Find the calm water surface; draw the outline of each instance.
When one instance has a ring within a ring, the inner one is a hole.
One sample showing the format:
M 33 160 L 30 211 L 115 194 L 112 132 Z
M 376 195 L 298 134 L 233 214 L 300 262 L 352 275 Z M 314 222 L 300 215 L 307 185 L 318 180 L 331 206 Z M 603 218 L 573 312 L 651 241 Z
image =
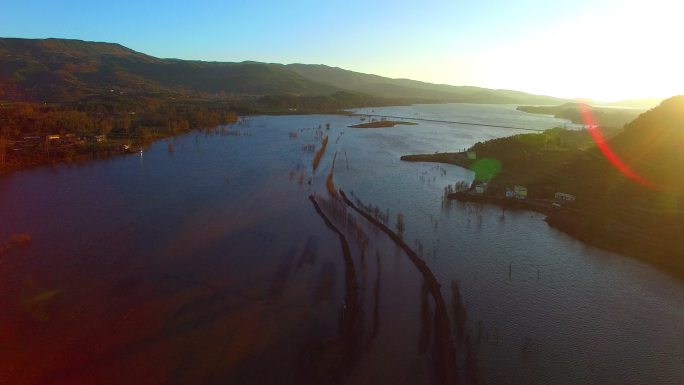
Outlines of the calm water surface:
M 489 384 L 684 383 L 684 284 L 647 264 L 590 247 L 546 226 L 542 214 L 504 211 L 488 206 L 442 202 L 443 186 L 472 179 L 472 173 L 454 166 L 400 162 L 400 155 L 460 150 L 479 141 L 520 133 L 506 129 L 424 122 L 387 129 L 351 129 L 358 116 L 254 116 L 245 124 L 206 133 L 192 133 L 152 145 L 145 153 L 68 166 L 45 167 L 15 173 L 0 180 L 0 240 L 22 231 L 32 235 L 32 245 L 0 256 L 0 384 L 142 383 L 212 384 L 223 383 L 317 384 L 332 378 L 341 383 L 433 383 L 432 344 L 434 306 L 423 287 L 423 278 L 411 261 L 388 238 L 351 211 L 342 212 L 324 187 L 335 153 L 334 183 L 368 206 L 378 207 L 393 229 L 399 212 L 405 216 L 404 239 L 422 256 L 439 281 L 450 312 L 457 365 L 463 381 Z M 459 104 L 364 109 L 359 112 L 543 129 L 568 123 L 554 118 L 517 112 L 515 107 Z M 350 242 L 352 259 L 345 264 L 338 236 L 326 226 L 307 196 L 315 193 L 325 213 Z M 302 148 L 308 143 L 319 147 L 318 130 L 331 139 L 318 169 L 312 173 L 313 153 Z M 227 135 L 225 129 L 241 132 L 241 136 Z M 349 298 L 357 298 L 358 307 L 351 306 Z

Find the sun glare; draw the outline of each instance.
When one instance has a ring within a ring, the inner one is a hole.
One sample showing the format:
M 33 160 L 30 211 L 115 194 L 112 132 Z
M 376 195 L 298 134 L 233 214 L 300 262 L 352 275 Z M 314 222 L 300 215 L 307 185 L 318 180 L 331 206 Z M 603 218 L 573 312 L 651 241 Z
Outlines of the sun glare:
M 663 98 L 681 93 L 684 80 L 681 69 L 684 65 L 684 51 L 679 48 L 678 38 L 684 35 L 684 23 L 680 21 L 684 5 L 670 1 L 647 2 L 615 2 L 601 8 L 587 9 L 582 18 L 556 22 L 534 30 L 503 39 L 499 44 L 450 58 L 451 66 L 446 72 L 431 76 L 450 79 L 452 84 L 468 84 L 474 80 L 487 87 L 525 90 L 529 92 L 572 98 L 591 98 L 604 101 L 613 101 L 636 98 L 653 97 Z

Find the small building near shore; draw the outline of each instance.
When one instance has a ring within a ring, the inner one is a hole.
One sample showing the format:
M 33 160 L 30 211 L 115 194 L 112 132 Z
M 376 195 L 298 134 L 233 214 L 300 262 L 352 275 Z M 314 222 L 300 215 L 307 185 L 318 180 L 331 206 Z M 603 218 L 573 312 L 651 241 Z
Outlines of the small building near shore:
M 483 194 L 487 191 L 488 186 L 488 182 L 480 182 L 482 183 L 478 183 L 475 187 L 475 193 L 482 195 Z
M 476 152 L 471 150 L 466 152 L 466 155 L 469 160 L 476 160 L 477 158 Z
M 515 185 L 513 189 L 514 198 L 523 200 L 527 199 L 528 193 L 527 189 L 525 186 Z
M 556 200 L 569 201 L 571 202 L 576 200 L 576 198 L 574 195 L 561 192 L 556 192 L 554 196 Z

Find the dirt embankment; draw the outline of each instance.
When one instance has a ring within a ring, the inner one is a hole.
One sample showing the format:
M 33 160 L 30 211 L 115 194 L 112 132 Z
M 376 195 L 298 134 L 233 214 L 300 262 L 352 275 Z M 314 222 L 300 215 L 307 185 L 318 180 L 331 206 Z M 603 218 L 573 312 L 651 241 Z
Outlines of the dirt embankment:
M 325 152 L 327 147 L 328 141 L 328 136 L 326 136 L 323 140 L 320 149 L 316 152 L 312 162 L 314 172 L 316 170 L 321 160 L 321 159 Z

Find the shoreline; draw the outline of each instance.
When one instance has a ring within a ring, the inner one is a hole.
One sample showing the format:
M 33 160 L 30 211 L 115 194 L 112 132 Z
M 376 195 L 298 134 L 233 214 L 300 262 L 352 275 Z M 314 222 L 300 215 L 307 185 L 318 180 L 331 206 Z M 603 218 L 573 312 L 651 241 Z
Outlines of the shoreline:
M 179 132 L 166 136 L 161 136 L 144 140 L 138 138 L 130 139 L 131 144 L 129 149 L 120 148 L 126 141 L 120 138 L 110 138 L 106 145 L 99 148 L 82 146 L 76 150 L 76 154 L 65 154 L 64 149 L 60 149 L 61 153 L 52 157 L 41 152 L 22 161 L 16 161 L 0 169 L 0 178 L 8 176 L 16 172 L 47 166 L 69 165 L 89 162 L 93 160 L 102 159 L 125 155 L 135 154 L 139 151 L 132 148 L 146 148 L 158 141 L 168 139 L 193 132 L 199 130 L 204 130 L 204 128 Z
M 0 168 L 0 179 L 16 172 L 46 166 L 67 165 L 88 162 L 93 160 L 131 154 L 137 151 L 119 149 L 120 145 L 124 142 L 121 138 L 113 137 L 105 148 L 96 149 L 81 147 L 78 153 L 70 155 L 62 155 L 47 157 L 42 152 L 25 157 L 21 160 L 13 159 Z M 246 111 L 242 114 L 236 116 L 236 120 L 225 124 L 235 124 L 243 118 L 259 116 L 294 116 L 299 115 L 303 116 L 314 115 L 353 116 L 354 112 L 348 109 L 340 109 L 336 110 L 322 110 L 318 111 L 308 110 L 302 110 Z M 224 124 L 220 124 L 216 126 L 191 128 L 167 135 L 158 134 L 154 137 L 145 139 L 131 138 L 130 142 L 135 142 L 131 146 L 135 148 L 141 147 L 146 148 L 157 141 L 167 139 L 197 131 L 212 130 Z M 358 107 L 361 108 L 370 108 L 376 106 Z
M 623 235 L 611 229 L 609 224 L 588 216 L 578 207 L 568 206 L 555 207 L 550 200 L 532 199 L 518 200 L 518 199 L 476 194 L 472 192 L 474 188 L 474 181 L 469 190 L 447 194 L 446 198 L 451 201 L 467 202 L 490 205 L 515 210 L 524 210 L 539 213 L 545 215 L 544 221 L 551 227 L 575 239 L 593 247 L 606 251 L 619 254 L 653 266 L 665 273 L 673 276 L 680 280 L 684 280 L 684 269 L 668 260 L 674 252 L 663 251 L 654 249 L 632 237 Z M 401 160 L 408 161 L 450 164 L 468 169 L 470 162 L 462 153 L 444 153 L 401 156 Z M 437 158 L 441 160 L 428 160 Z
M 435 329 L 433 359 L 439 384 L 455 384 L 459 381 L 455 365 L 456 359 L 447 307 L 441 292 L 441 286 L 427 264 L 405 242 L 400 236 L 366 212 L 358 208 L 347 196 L 343 190 L 339 188 L 339 193 L 344 203 L 389 237 L 396 246 L 404 251 L 423 277 L 425 283 L 434 300 L 435 305 L 434 324 Z
M 476 194 L 469 191 L 451 193 L 447 195 L 447 199 L 452 200 L 456 200 L 462 202 L 469 202 L 489 204 L 501 207 L 507 209 L 532 211 L 547 215 L 550 215 L 556 211 L 563 211 L 563 207 L 554 207 L 551 202 L 533 199 L 523 200 L 512 198 L 498 197 Z
M 34 162 L 22 163 L 0 169 L 0 178 L 5 177 L 17 172 L 48 166 L 71 165 L 84 163 L 99 159 L 104 159 L 124 155 L 128 155 L 136 153 L 138 151 L 122 150 L 113 148 L 104 150 L 90 151 L 67 157 L 54 158 L 50 159 L 42 159 Z M 158 140 L 153 141 L 142 146 L 142 147 L 146 147 Z M 165 138 L 161 138 L 157 140 L 167 139 Z

